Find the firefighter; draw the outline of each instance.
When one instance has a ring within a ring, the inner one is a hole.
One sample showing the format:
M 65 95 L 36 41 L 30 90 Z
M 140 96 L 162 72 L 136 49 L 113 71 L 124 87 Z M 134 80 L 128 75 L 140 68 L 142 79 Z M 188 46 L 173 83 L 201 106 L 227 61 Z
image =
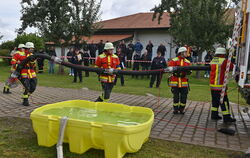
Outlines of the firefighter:
M 35 91 L 37 83 L 37 80 L 35 70 L 35 60 L 28 62 L 22 70 L 21 68 L 19 79 L 24 87 L 23 99 L 23 103 L 21 103 L 25 106 L 29 106 L 30 105 L 28 99 L 32 92 L 33 93 Z M 11 61 L 11 63 L 14 69 L 16 69 L 18 64 L 29 56 L 32 55 L 33 55 L 34 48 L 34 44 L 31 42 L 27 42 L 25 45 L 25 51 L 23 52 L 17 52 L 13 57 Z
M 3 91 L 4 94 L 11 94 L 9 85 L 5 84 Z M 18 47 L 18 51 L 17 51 L 14 53 L 24 52 L 25 45 L 23 44 L 19 44 Z M 11 68 L 11 72 L 15 71 L 14 70 L 13 65 Z
M 109 74 L 101 74 L 99 77 L 102 87 L 103 92 L 101 96 L 100 95 L 96 101 L 97 102 L 106 102 L 109 100 L 112 89 L 114 85 L 114 81 L 116 76 L 112 73 L 114 69 L 120 69 L 120 62 L 118 56 L 114 55 L 113 53 L 114 47 L 112 43 L 108 42 L 107 42 L 104 47 L 104 52 L 98 56 L 95 64 L 97 67 L 107 69 L 108 73 Z
M 224 48 L 217 48 L 215 54 L 215 56 L 210 63 L 211 70 L 210 73 L 210 86 L 212 98 L 211 119 L 214 120 L 218 120 L 222 119 L 222 117 L 220 115 L 219 117 L 218 111 L 219 105 L 220 107 L 223 115 L 223 120 L 225 124 L 226 123 L 234 122 L 237 120 L 233 118 L 232 119 L 230 113 L 229 102 L 228 97 L 226 91 L 225 94 L 224 99 L 222 105 L 220 102 L 221 91 L 222 91 L 224 79 L 226 68 L 227 63 L 226 56 L 226 49 Z M 233 65 L 231 62 L 230 69 L 231 70 L 233 69 Z
M 173 94 L 173 114 L 179 114 L 177 113 L 184 114 L 184 110 L 186 105 L 187 97 L 189 89 L 188 88 L 188 80 L 186 76 L 191 74 L 191 71 L 188 71 L 184 72 L 174 72 L 170 78 L 169 79 L 169 86 L 171 87 L 171 91 Z M 190 61 L 186 59 L 187 55 L 187 48 L 185 47 L 180 47 L 178 50 L 178 52 L 177 57 L 176 57 L 169 61 L 168 66 L 188 66 L 190 65 Z

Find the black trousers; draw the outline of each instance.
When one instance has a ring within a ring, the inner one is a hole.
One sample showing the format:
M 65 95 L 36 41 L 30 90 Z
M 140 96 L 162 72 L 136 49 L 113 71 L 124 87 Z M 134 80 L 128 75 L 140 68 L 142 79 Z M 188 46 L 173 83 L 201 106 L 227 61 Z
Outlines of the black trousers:
M 114 85 L 114 83 L 109 83 L 101 82 L 102 87 L 102 91 L 103 91 L 101 96 L 98 97 L 96 101 L 97 102 L 104 102 L 102 101 L 107 102 L 109 99 Z
M 38 69 L 38 73 L 43 73 L 44 63 L 44 59 L 38 58 L 37 61 Z
M 124 77 L 121 73 L 120 75 L 116 75 L 116 77 L 114 81 L 114 84 L 115 86 L 119 77 L 120 79 L 121 84 L 123 87 L 124 83 Z
M 180 88 L 176 87 L 172 87 L 171 90 L 173 94 L 173 97 L 174 109 L 181 108 L 183 108 L 184 110 L 187 101 L 188 89 L 188 87 L 184 87 Z
M 138 71 L 139 69 L 139 65 L 141 65 L 137 62 L 136 61 L 133 65 L 133 70 Z M 132 78 L 136 77 L 137 79 L 138 77 L 138 75 L 132 75 Z
M 127 65 L 128 68 L 131 68 L 132 66 L 132 62 L 131 61 L 127 61 L 126 65 Z M 127 60 L 132 60 L 132 54 L 133 53 L 127 55 Z
M 73 69 L 74 73 L 74 81 L 72 82 L 77 82 L 77 76 L 79 76 L 79 79 L 81 83 L 82 81 L 82 71 L 77 69 Z
M 156 83 L 156 87 L 159 87 L 161 82 L 162 77 L 162 73 L 157 74 L 151 75 L 150 86 L 151 87 L 153 87 L 153 85 L 155 81 L 156 80 L 157 80 Z
M 149 70 L 149 66 L 142 66 L 142 71 Z M 144 76 L 144 75 L 142 75 L 141 77 L 143 80 Z M 147 78 L 149 78 L 149 75 L 147 75 Z
M 212 113 L 212 117 L 214 117 L 218 116 L 218 109 L 220 106 L 223 116 L 224 117 L 229 117 L 231 116 L 230 113 L 229 100 L 227 95 L 224 96 L 223 102 L 221 105 L 220 101 L 220 97 L 221 91 L 211 90 L 212 102 L 212 107 L 211 109 Z
M 25 78 L 21 78 L 20 80 L 25 89 L 24 93 L 23 94 L 24 96 L 32 94 L 35 90 L 37 85 L 37 78 L 30 78 L 32 79 Z
M 90 52 L 90 55 L 92 58 L 96 58 L 96 52 Z M 95 59 L 90 59 L 90 64 L 95 64 Z

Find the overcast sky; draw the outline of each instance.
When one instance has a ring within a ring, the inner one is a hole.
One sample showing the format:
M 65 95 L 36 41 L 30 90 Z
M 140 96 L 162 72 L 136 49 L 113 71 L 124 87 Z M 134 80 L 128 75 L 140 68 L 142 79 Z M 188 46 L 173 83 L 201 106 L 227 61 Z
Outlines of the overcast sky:
M 101 13 L 101 19 L 104 20 L 110 19 L 118 17 L 124 16 L 141 12 L 149 12 L 155 5 L 159 4 L 161 0 L 108 0 L 103 0 L 100 11 Z M 20 11 L 21 9 L 20 0 L 1 0 L 0 11 L 0 35 L 4 35 L 3 39 L 0 42 L 8 40 L 13 40 L 16 36 L 15 30 L 20 27 L 21 23 L 20 19 L 21 15 Z M 33 30 L 28 30 L 28 32 L 34 32 L 34 28 Z

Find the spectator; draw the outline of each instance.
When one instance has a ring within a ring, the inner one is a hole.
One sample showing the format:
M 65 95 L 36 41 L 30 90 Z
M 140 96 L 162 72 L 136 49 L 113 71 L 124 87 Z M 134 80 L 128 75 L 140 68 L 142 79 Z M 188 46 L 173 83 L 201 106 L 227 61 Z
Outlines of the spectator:
M 213 57 L 212 56 L 212 52 L 210 51 L 208 51 L 204 59 L 204 60 L 206 64 L 205 65 L 207 66 L 211 64 L 208 64 L 212 61 Z M 210 76 L 210 71 L 208 70 L 206 71 L 205 72 L 204 77 L 207 78 L 205 77 L 209 78 Z
M 161 54 L 164 58 L 165 56 L 166 48 L 162 43 L 158 46 L 157 50 L 157 54 L 159 52 L 161 52 Z
M 198 61 L 198 51 L 196 47 L 193 47 L 192 52 L 193 63 L 197 63 Z
M 137 72 L 140 68 L 139 69 L 140 62 L 138 61 L 142 58 L 141 57 L 139 53 L 136 53 L 133 58 L 133 60 L 135 60 L 133 63 L 133 70 L 137 70 Z M 138 75 L 132 75 L 132 78 L 136 77 L 137 79 L 138 77 Z
M 121 53 L 125 55 L 126 55 L 126 45 L 124 41 L 124 40 L 120 42 L 118 46 L 118 48 L 122 49 L 121 50 Z
M 79 51 L 81 50 L 79 48 L 75 48 L 74 54 L 72 58 L 72 63 L 78 65 L 82 65 L 83 59 L 83 53 Z M 76 83 L 77 81 L 77 76 L 79 76 L 79 81 L 82 82 L 82 71 L 77 69 L 73 69 L 74 73 L 74 78 L 73 83 Z
M 98 55 L 102 54 L 104 50 L 104 45 L 103 40 L 99 40 L 101 41 L 99 42 L 97 48 L 98 46 Z
M 125 54 L 123 53 L 121 48 L 118 48 L 116 53 L 114 54 L 117 55 L 120 61 L 120 65 L 119 65 L 121 69 L 125 69 Z M 121 82 L 121 86 L 124 86 L 124 77 L 121 73 L 120 75 L 117 75 L 114 82 L 115 86 L 116 84 L 118 76 L 119 77 Z
M 72 63 L 72 58 L 74 54 L 74 49 L 72 46 L 67 54 L 67 58 L 68 62 Z M 70 76 L 74 76 L 73 68 L 70 68 L 69 70 L 69 74 Z
M 127 53 L 126 51 L 127 60 L 131 60 L 127 62 L 127 67 L 131 68 L 132 66 L 132 62 L 131 62 L 134 50 L 134 46 L 132 42 L 133 41 L 130 41 L 127 47 Z
M 38 72 L 39 73 L 43 73 L 44 72 L 43 67 L 44 69 L 44 58 L 37 58 Z M 38 53 L 41 54 L 46 54 L 44 50 L 45 49 L 40 49 Z
M 50 61 L 48 62 L 49 64 L 49 74 L 54 74 L 54 69 L 55 65 L 54 61 Z M 48 53 L 48 55 L 53 56 L 57 56 L 55 50 L 55 48 L 54 47 L 50 47 Z
M 96 58 L 96 53 L 97 47 L 94 43 L 94 41 L 92 41 L 91 44 L 88 45 L 89 50 L 91 58 Z M 92 64 L 94 64 L 95 60 L 96 59 L 91 59 L 90 62 Z
M 141 56 L 141 52 L 143 48 L 143 46 L 138 39 L 135 45 L 134 44 L 134 49 L 137 55 L 138 54 L 140 56 Z
M 152 53 L 153 45 L 150 39 L 149 42 L 146 47 L 148 60 L 151 61 L 152 59 Z
M 90 60 L 89 58 L 90 56 L 88 52 L 89 51 L 84 51 L 82 55 L 83 58 L 83 62 L 84 66 L 89 66 Z M 85 77 L 89 77 L 89 71 L 85 71 Z
M 158 54 L 157 55 L 153 60 L 151 66 L 151 70 L 163 69 L 164 68 L 167 66 L 165 58 L 163 57 L 160 51 L 156 53 Z M 152 88 L 155 81 L 157 78 L 156 84 L 156 88 L 159 88 L 161 81 L 162 77 L 162 73 L 158 73 L 160 74 L 155 74 L 151 76 L 150 84 L 150 88 Z
M 141 58 L 142 62 L 141 61 L 142 70 L 149 70 L 150 65 L 150 61 L 148 59 L 148 53 L 149 52 L 145 51 L 142 56 Z M 144 77 L 144 75 L 142 75 L 142 80 Z M 146 76 L 149 78 L 149 75 Z

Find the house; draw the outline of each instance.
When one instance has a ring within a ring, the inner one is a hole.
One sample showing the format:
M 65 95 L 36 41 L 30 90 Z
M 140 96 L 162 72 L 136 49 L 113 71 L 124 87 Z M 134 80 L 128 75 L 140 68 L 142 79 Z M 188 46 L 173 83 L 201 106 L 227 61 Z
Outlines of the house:
M 145 51 L 146 46 L 150 39 L 154 45 L 153 50 L 153 56 L 156 56 L 156 52 L 158 47 L 161 43 L 165 45 L 167 49 L 166 59 L 171 58 L 175 56 L 175 49 L 172 36 L 167 32 L 170 27 L 170 17 L 168 13 L 164 13 L 159 24 L 157 19 L 152 20 L 153 16 L 153 12 L 149 12 L 145 13 L 139 13 L 121 17 L 103 21 L 98 23 L 103 27 L 91 37 L 88 39 L 86 39 L 89 44 L 93 39 L 94 43 L 98 43 L 100 40 L 113 42 L 116 45 L 119 41 L 124 40 L 127 44 L 131 39 L 135 43 L 139 39 L 144 48 L 143 51 Z
M 153 16 L 153 12 L 149 12 L 145 13 L 139 13 L 121 17 L 116 18 L 102 21 L 98 22 L 101 27 L 102 28 L 89 38 L 85 37 L 82 38 L 90 44 L 93 40 L 95 44 L 101 41 L 99 40 L 108 41 L 114 43 L 115 46 L 119 41 L 124 40 L 127 44 L 131 39 L 134 43 L 139 39 L 144 48 L 143 51 L 144 52 L 149 40 L 151 40 L 154 46 L 153 49 L 153 57 L 156 56 L 156 52 L 158 47 L 161 43 L 165 45 L 167 49 L 167 52 L 165 56 L 166 59 L 171 58 L 175 56 L 175 46 L 173 42 L 173 37 L 167 32 L 170 27 L 170 17 L 168 13 L 164 13 L 159 24 L 157 19 L 152 20 Z M 61 54 L 61 49 L 58 47 L 56 47 L 56 51 L 58 55 Z M 66 53 L 68 50 L 66 48 Z

